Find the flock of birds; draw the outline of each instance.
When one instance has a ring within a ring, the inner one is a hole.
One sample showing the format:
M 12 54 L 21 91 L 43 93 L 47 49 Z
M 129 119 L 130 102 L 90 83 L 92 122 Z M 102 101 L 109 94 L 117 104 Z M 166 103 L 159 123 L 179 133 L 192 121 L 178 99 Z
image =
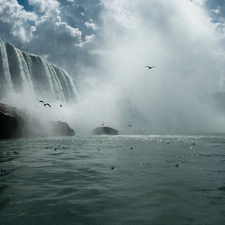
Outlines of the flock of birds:
M 42 100 L 38 101 L 41 103 L 43 103 L 44 107 L 45 106 L 51 107 L 52 106 L 48 103 L 46 103 Z M 151 69 L 155 67 L 156 66 L 145 66 L 149 69 Z M 0 173 L 6 172 L 5 171 L 5 169 L 1 168 Z M 102 122 L 102 126 L 105 126 L 105 122 L 103 120 Z M 111 169 L 114 170 L 115 168 L 115 166 L 112 166 Z M 178 168 L 179 164 L 177 164 L 174 166 Z M 58 105 L 62 108 L 63 107 L 62 104 Z M 132 125 L 130 124 L 127 126 L 132 127 Z M 132 149 L 133 149 L 133 147 L 129 148 Z M 55 150 L 57 150 L 56 147 Z M 169 144 L 168 142 L 167 144 Z M 193 144 L 194 146 L 194 143 Z M 99 152 L 99 149 L 98 150 Z
M 51 106 L 49 103 L 45 103 L 43 100 L 39 100 L 39 102 L 43 103 L 44 106 L 52 107 Z M 63 107 L 61 103 L 60 105 L 58 106 L 62 108 Z
M 43 103 L 44 107 L 45 106 L 51 107 L 52 106 L 48 103 L 46 103 L 42 100 L 38 101 L 41 103 Z M 144 66 L 147 67 L 148 69 L 152 69 L 157 66 Z M 103 120 L 102 122 L 102 126 L 105 126 L 105 122 Z M 113 166 L 110 168 L 114 170 L 115 167 Z M 127 126 L 132 127 L 132 125 L 130 124 Z M 62 107 L 62 104 L 58 105 L 61 107 Z M 178 163 L 177 165 L 174 166 L 178 167 Z M 131 149 L 133 149 L 132 147 Z M 99 149 L 98 150 L 99 152 Z
M 39 102 L 43 103 L 44 106 L 52 107 L 51 106 L 49 103 L 45 103 L 43 100 L 39 100 Z M 144 66 L 147 67 L 149 69 L 151 69 L 157 66 Z M 106 125 L 105 124 L 103 120 L 102 122 L 102 126 Z M 58 105 L 62 108 L 63 107 L 62 104 Z M 128 126 L 131 127 L 131 125 Z

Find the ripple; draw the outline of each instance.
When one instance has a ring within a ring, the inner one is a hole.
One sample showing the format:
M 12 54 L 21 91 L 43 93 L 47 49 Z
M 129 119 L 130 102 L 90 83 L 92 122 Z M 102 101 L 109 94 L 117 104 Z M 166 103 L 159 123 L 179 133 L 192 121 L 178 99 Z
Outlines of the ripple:
M 1 224 L 91 224 L 95 225 L 104 224 L 187 224 L 215 224 L 219 221 L 225 220 L 224 209 L 225 202 L 224 169 L 223 161 L 224 157 L 224 145 L 220 145 L 221 139 L 215 139 L 211 137 L 150 136 L 100 137 L 87 136 L 81 137 L 71 137 L 73 138 L 15 140 L 8 142 L 1 142 L 0 158 L 9 157 L 11 161 L 2 161 L 0 166 L 10 172 L 8 176 L 0 176 L 0 216 Z M 14 155 L 13 153 L 18 145 L 20 146 L 19 155 Z M 9 155 L 5 154 L 10 145 Z M 173 165 L 179 164 L 178 168 Z

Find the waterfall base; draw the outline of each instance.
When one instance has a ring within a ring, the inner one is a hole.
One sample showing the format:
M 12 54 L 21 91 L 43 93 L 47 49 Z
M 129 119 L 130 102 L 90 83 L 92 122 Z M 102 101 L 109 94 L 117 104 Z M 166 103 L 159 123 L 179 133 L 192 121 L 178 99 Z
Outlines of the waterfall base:
M 56 121 L 43 121 L 17 109 L 17 108 L 9 106 L 5 104 L 0 103 L 0 138 L 22 138 L 35 137 L 58 136 L 74 136 L 75 134 L 74 130 L 70 127 L 67 123 L 59 121 L 55 122 Z

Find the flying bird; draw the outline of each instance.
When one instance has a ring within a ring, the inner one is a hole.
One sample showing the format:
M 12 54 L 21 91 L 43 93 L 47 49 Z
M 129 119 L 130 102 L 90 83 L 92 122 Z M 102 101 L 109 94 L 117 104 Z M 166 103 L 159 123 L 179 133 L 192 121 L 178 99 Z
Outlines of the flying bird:
M 52 106 L 48 103 L 44 103 L 44 106 L 48 106 L 50 107 Z
M 63 107 L 61 103 L 60 105 L 61 109 Z
M 44 101 L 40 100 L 39 102 L 42 102 L 44 105 Z
M 149 69 L 151 69 L 155 67 L 156 66 L 144 66 L 147 67 Z

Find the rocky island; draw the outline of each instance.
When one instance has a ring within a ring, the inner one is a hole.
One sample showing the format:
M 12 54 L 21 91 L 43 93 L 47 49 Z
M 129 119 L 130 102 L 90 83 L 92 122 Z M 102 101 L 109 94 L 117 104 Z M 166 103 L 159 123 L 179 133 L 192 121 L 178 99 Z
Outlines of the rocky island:
M 92 132 L 93 135 L 118 135 L 119 132 L 117 132 L 119 131 L 110 127 L 106 127 L 102 126 L 104 127 L 99 127 L 95 128 Z

